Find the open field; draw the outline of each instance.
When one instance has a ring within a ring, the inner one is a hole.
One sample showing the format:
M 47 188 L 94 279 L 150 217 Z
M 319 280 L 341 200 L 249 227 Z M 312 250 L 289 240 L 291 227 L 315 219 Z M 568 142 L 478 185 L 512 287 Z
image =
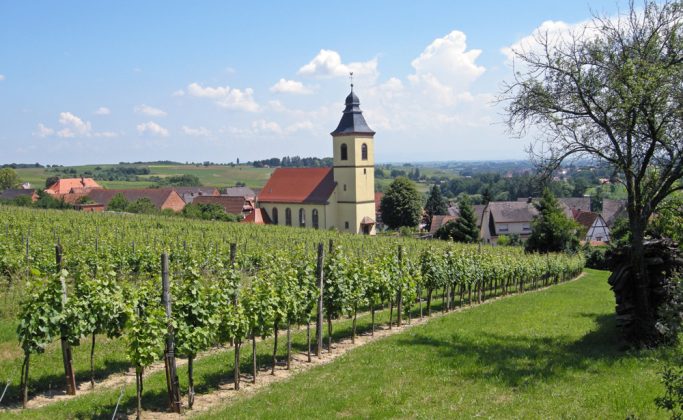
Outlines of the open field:
M 156 176 L 161 178 L 176 175 L 190 174 L 197 176 L 202 184 L 206 186 L 223 187 L 232 186 L 239 182 L 245 183 L 248 187 L 261 188 L 265 183 L 274 169 L 268 168 L 256 168 L 248 166 L 216 166 L 170 165 L 124 165 L 128 166 L 147 166 L 152 173 L 139 176 L 141 180 L 136 182 L 116 181 L 100 181 L 102 185 L 108 188 L 146 188 L 155 183 L 142 181 L 146 178 Z M 21 168 L 16 170 L 18 176 L 22 182 L 29 182 L 39 188 L 44 187 L 46 178 L 56 174 L 45 168 Z M 78 172 L 92 170 L 97 166 L 104 168 L 116 165 L 87 165 L 74 167 Z
M 663 392 L 658 375 L 662 362 L 671 355 L 666 351 L 625 351 L 620 348 L 615 330 L 612 295 L 606 283 L 607 273 L 588 269 L 587 275 L 576 281 L 538 292 L 514 297 L 446 316 L 350 352 L 333 363 L 310 370 L 287 381 L 272 385 L 268 390 L 213 411 L 201 418 L 327 418 L 341 416 L 355 418 L 604 418 L 666 418 L 666 414 L 655 407 L 653 399 Z

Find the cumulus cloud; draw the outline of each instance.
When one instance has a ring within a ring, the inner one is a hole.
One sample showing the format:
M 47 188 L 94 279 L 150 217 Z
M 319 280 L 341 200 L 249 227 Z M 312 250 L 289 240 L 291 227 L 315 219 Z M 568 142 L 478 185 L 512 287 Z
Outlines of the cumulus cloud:
M 77 136 L 82 137 L 86 137 L 91 134 L 92 128 L 90 122 L 84 121 L 80 118 L 70 112 L 61 112 L 59 118 L 59 122 L 63 127 L 61 130 L 57 131 L 57 137 L 70 138 Z
M 172 93 L 172 96 L 177 97 L 181 97 L 185 95 L 185 91 L 181 89 L 177 90 Z
M 348 76 L 351 71 L 356 76 L 365 76 L 376 77 L 378 73 L 378 64 L 377 57 L 365 62 L 354 62 L 346 64 L 342 63 L 341 57 L 338 52 L 331 50 L 321 49 L 319 53 L 308 63 L 303 66 L 299 69 L 298 74 L 306 76 L 312 76 L 324 78 L 344 76 Z
M 199 128 L 194 128 L 183 125 L 181 128 L 184 134 L 195 137 L 207 137 L 211 135 L 211 131 L 208 129 L 202 126 L 198 127 Z
M 110 109 L 106 107 L 99 107 L 98 109 L 94 111 L 94 114 L 97 115 L 110 115 L 111 113 Z
M 138 124 L 136 128 L 139 134 L 147 134 L 152 136 L 161 137 L 168 137 L 169 133 L 169 130 L 150 120 L 149 122 Z
M 516 51 L 526 53 L 536 51 L 540 51 L 540 47 L 538 44 L 539 37 L 547 37 L 551 44 L 557 43 L 569 38 L 572 32 L 577 29 L 588 29 L 589 21 L 580 22 L 575 24 L 571 24 L 561 21 L 550 21 L 545 21 L 530 34 L 520 39 L 511 45 L 502 48 L 501 52 L 507 59 L 506 63 L 511 65 Z
M 144 115 L 155 117 L 163 117 L 167 115 L 167 113 L 160 109 L 156 108 L 143 104 L 134 107 L 134 111 L 139 114 Z
M 212 99 L 219 106 L 229 109 L 251 112 L 257 112 L 260 108 L 253 98 L 253 89 L 247 88 L 243 90 L 229 87 L 230 86 L 218 87 L 202 86 L 197 83 L 191 83 L 187 88 L 187 94 L 195 97 Z
M 282 77 L 279 81 L 270 88 L 270 91 L 276 93 L 281 93 L 304 94 L 309 94 L 313 91 L 302 83 L 294 80 L 287 80 Z
M 415 72 L 407 78 L 414 84 L 422 89 L 422 93 L 433 97 L 443 105 L 452 105 L 458 101 L 470 99 L 469 86 L 485 72 L 485 67 L 477 65 L 476 61 L 479 57 L 482 51 L 477 49 L 467 49 L 466 35 L 462 32 L 455 30 L 443 37 L 435 39 L 411 64 Z
M 54 129 L 47 127 L 42 123 L 39 123 L 36 130 L 33 134 L 37 137 L 43 138 L 51 136 L 55 133 Z
M 118 133 L 110 131 L 97 132 L 92 129 L 92 125 L 89 121 L 85 121 L 71 112 L 60 112 L 58 122 L 61 128 L 56 129 L 45 126 L 43 123 L 39 123 L 36 130 L 33 135 L 41 138 L 50 137 L 54 135 L 61 138 L 70 138 L 99 137 L 108 138 L 117 137 Z

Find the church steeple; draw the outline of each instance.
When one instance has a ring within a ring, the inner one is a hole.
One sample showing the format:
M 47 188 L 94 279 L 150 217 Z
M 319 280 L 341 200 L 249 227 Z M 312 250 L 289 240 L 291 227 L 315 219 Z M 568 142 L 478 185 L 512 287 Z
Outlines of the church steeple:
M 353 84 L 351 84 L 351 93 L 346 97 L 343 115 L 336 129 L 330 134 L 333 136 L 338 136 L 360 134 L 373 136 L 376 133 L 368 126 L 362 114 L 360 107 L 360 102 L 358 96 L 353 91 Z

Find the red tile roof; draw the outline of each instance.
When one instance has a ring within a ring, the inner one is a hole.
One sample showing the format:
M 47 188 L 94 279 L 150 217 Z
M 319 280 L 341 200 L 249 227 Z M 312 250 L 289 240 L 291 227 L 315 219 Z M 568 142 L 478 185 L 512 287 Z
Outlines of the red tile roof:
M 575 218 L 578 223 L 585 227 L 590 228 L 598 217 L 601 216 L 597 213 L 586 211 L 579 211 Z
M 268 215 L 265 210 L 260 208 L 257 208 L 247 215 L 243 221 L 244 223 L 265 224 L 270 224 L 272 223 Z
M 261 202 L 298 203 L 327 203 L 336 185 L 334 180 L 332 168 L 279 168 L 274 171 L 269 180 L 259 194 L 258 199 Z
M 103 204 L 106 207 L 113 198 L 118 194 L 122 194 L 127 201 L 132 202 L 142 198 L 149 198 L 159 210 L 162 206 L 168 199 L 171 195 L 176 194 L 180 200 L 180 198 L 177 192 L 172 189 L 138 189 L 116 190 L 92 190 L 87 194 L 90 199 L 97 203 Z
M 458 216 L 448 215 L 433 215 L 432 218 L 429 234 L 433 236 L 439 228 L 443 227 L 449 222 L 457 220 Z
M 45 190 L 46 193 L 56 195 L 66 194 L 72 192 L 81 192 L 85 189 L 100 189 L 103 187 L 91 178 L 63 178 L 65 179 L 60 179 Z
M 375 192 L 374 197 L 375 202 L 375 206 L 376 212 L 381 212 L 381 201 L 384 196 L 384 193 L 382 192 Z
M 250 205 L 244 197 L 222 196 L 199 196 L 194 198 L 193 203 L 196 204 L 216 204 L 222 206 L 226 213 L 229 213 L 237 215 L 242 215 L 245 210 L 245 207 Z

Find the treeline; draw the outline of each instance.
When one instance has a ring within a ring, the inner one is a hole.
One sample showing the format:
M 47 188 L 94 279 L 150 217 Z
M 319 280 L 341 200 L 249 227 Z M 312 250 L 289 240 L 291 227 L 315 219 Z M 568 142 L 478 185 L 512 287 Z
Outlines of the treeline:
M 4 164 L 0 165 L 0 169 L 5 168 L 19 169 L 32 168 L 43 168 L 44 166 L 36 162 L 32 164 L 28 163 L 16 163 Z
M 302 158 L 299 156 L 286 156 L 280 159 L 275 157 L 273 158 L 249 162 L 247 163 L 255 168 L 268 167 L 329 167 L 333 166 L 333 159 L 330 157 L 323 158 L 313 157 L 306 157 Z
M 97 166 L 90 170 L 81 170 L 71 167 L 57 167 L 53 166 L 50 171 L 70 178 L 83 177 L 91 178 L 102 181 L 140 181 L 139 175 L 147 175 L 151 173 L 149 167 L 127 166 L 117 166 L 103 167 Z M 47 187 L 58 180 L 60 176 L 52 176 L 45 182 Z

